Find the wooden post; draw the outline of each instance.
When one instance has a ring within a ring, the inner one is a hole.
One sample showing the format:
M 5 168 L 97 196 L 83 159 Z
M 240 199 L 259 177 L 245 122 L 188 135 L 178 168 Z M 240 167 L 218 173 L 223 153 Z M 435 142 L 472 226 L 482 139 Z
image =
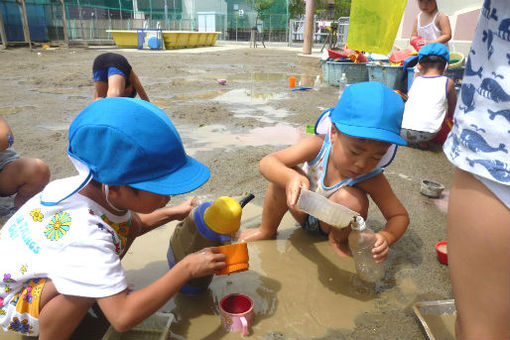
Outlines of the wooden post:
M 306 0 L 305 20 L 304 37 L 303 50 L 303 54 L 311 54 L 312 52 L 313 37 L 314 27 L 313 28 L 314 20 L 314 0 Z
M 31 50 L 32 48 L 32 44 L 30 36 L 28 20 L 26 12 L 25 1 L 26 0 L 17 0 L 17 1 L 19 5 L 21 17 L 23 28 L 24 33 L 25 41 L 29 43 L 29 46 Z
M 69 47 L 69 34 L 66 16 L 66 9 L 65 5 L 64 0 L 59 0 L 60 3 L 62 8 L 62 19 L 64 38 L 66 46 L 67 47 Z
M 8 44 L 4 26 L 2 14 L 1 7 L 0 8 L 0 37 L 2 41 L 2 49 L 6 49 Z

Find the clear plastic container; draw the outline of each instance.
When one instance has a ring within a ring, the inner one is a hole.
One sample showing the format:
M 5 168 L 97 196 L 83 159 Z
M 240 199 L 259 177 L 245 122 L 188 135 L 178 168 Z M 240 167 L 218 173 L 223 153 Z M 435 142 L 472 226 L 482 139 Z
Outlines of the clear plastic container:
M 340 100 L 340 96 L 341 98 L 343 92 L 347 86 L 348 85 L 347 82 L 346 74 L 344 73 L 342 73 L 342 75 L 340 79 L 339 80 L 339 95 L 338 97 Z
M 355 220 L 351 225 L 352 229 L 348 237 L 348 241 L 353 257 L 357 274 L 361 280 L 368 282 L 376 282 L 382 280 L 385 274 L 383 263 L 376 263 L 373 257 L 372 250 L 373 246 L 376 241 L 375 233 L 367 227 L 364 220 L 361 216 L 357 216 Z
M 358 214 L 357 212 L 351 210 L 344 206 L 334 202 L 319 194 L 306 189 L 302 188 L 297 204 L 297 208 L 304 211 L 322 221 L 332 226 L 339 227 L 345 227 L 349 225 Z

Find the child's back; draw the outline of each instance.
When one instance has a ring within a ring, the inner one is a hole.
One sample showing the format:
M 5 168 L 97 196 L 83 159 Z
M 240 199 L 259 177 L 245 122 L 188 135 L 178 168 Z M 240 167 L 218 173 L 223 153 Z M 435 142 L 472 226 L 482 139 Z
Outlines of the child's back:
M 408 94 L 408 99 L 406 103 L 402 123 L 401 136 L 410 143 L 420 143 L 432 140 L 441 128 L 443 122 L 446 116 L 451 117 L 455 108 L 456 100 L 455 86 L 452 80 L 445 76 L 443 74 L 447 67 L 447 62 L 449 58 L 449 53 L 447 49 L 443 44 L 437 43 L 432 43 L 421 48 L 418 55 L 419 62 L 417 66 L 420 71 L 421 76 L 415 78 Z

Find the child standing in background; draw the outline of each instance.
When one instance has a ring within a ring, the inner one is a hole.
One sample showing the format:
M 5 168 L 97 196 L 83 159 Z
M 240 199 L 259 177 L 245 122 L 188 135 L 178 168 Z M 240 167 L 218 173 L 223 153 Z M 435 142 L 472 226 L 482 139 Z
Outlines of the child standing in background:
M 194 190 L 208 180 L 210 173 L 208 168 L 185 153 L 179 134 L 166 114 L 153 105 L 143 100 L 115 97 L 95 101 L 79 114 L 70 126 L 68 153 L 79 175 L 50 182 L 40 195 L 33 197 L 10 218 L 0 232 L 0 325 L 4 330 L 32 336 L 39 336 L 39 340 L 68 339 L 95 301 L 116 331 L 127 331 L 157 311 L 190 279 L 212 274 L 225 267 L 224 256 L 215 248 L 208 248 L 188 255 L 157 280 L 146 287 L 133 291 L 128 286 L 120 260 L 136 237 L 172 220 L 183 220 L 192 209 L 191 199 L 175 207 L 164 208 L 172 196 Z
M 421 41 L 420 45 L 424 45 L 436 42 L 444 44 L 448 49 L 448 42 L 451 38 L 451 28 L 448 16 L 439 12 L 436 0 L 417 0 L 420 11 L 416 17 L 413 24 L 413 28 L 411 36 L 411 42 L 414 38 L 421 37 Z
M 454 81 L 443 75 L 447 68 L 449 57 L 448 49 L 442 44 L 438 43 L 431 43 L 421 48 L 418 54 L 418 62 L 417 67 L 421 76 L 414 78 L 405 107 L 402 124 L 401 136 L 410 144 L 423 146 L 425 143 L 434 139 L 441 127 L 445 117 L 452 118 L 457 100 Z
M 265 196 L 261 225 L 257 228 L 241 232 L 239 239 L 245 241 L 267 239 L 274 236 L 285 213 L 289 211 L 300 225 L 307 230 L 327 236 L 331 246 L 338 255 L 344 256 L 349 254 L 347 239 L 350 232 L 350 226 L 341 229 L 325 224 L 295 207 L 302 187 L 315 191 L 357 212 L 366 219 L 370 196 L 387 220 L 385 227 L 376 234 L 377 240 L 372 250 L 375 261 L 379 263 L 386 259 L 390 246 L 400 238 L 407 229 L 409 221 L 408 213 L 396 196 L 383 173 L 383 168 L 391 162 L 396 151 L 396 144 L 403 145 L 407 144 L 399 135 L 402 118 L 403 102 L 399 95 L 383 84 L 376 82 L 365 82 L 350 85 L 344 91 L 336 107 L 329 112 L 327 130 L 324 134 L 311 136 L 294 145 L 266 156 L 260 161 L 259 168 L 261 172 L 270 182 Z M 298 165 L 305 163 L 302 168 Z

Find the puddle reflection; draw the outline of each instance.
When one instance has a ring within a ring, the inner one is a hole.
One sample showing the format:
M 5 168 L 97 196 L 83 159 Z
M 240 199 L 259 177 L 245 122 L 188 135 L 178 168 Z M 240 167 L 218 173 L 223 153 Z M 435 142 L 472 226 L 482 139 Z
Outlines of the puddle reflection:
M 240 146 L 282 145 L 282 146 L 294 144 L 306 136 L 304 127 L 295 127 L 284 124 L 277 124 L 273 126 L 254 128 L 245 133 L 236 134 L 229 131 L 225 125 L 215 124 L 200 127 L 190 126 L 179 126 L 180 134 L 186 147 L 186 151 L 192 155 L 201 151 L 207 151 L 218 148 L 223 149 L 227 149 Z
M 0 115 L 8 115 L 17 113 L 26 109 L 35 109 L 35 106 L 17 106 L 13 107 L 0 107 Z

